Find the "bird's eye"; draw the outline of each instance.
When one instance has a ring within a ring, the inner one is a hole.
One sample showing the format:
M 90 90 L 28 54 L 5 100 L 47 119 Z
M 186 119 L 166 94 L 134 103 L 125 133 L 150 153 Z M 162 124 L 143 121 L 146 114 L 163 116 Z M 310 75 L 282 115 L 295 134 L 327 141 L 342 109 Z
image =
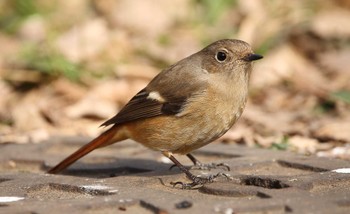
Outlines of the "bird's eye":
M 217 53 L 215 57 L 217 61 L 222 62 L 226 60 L 227 56 L 227 54 L 225 52 L 221 51 L 217 52 Z

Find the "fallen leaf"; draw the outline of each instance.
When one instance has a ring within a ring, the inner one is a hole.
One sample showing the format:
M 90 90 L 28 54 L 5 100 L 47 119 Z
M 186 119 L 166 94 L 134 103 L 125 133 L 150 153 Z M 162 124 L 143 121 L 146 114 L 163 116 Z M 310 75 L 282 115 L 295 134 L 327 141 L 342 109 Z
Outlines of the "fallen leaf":
M 317 150 L 319 143 L 316 139 L 314 139 L 302 136 L 292 136 L 288 138 L 288 144 L 293 147 L 292 149 L 302 154 L 314 154 Z
M 64 34 L 59 37 L 55 43 L 58 50 L 67 58 L 73 62 L 77 63 L 83 60 L 87 60 L 92 58 L 99 54 L 102 50 L 108 46 L 109 42 L 109 36 L 108 29 L 106 21 L 100 18 L 96 18 L 79 26 L 74 27 Z
M 314 32 L 323 37 L 330 38 L 349 38 L 350 36 L 350 11 L 348 10 L 341 9 L 337 9 L 329 10 L 328 9 L 321 12 L 314 17 L 313 16 L 311 27 Z
M 316 137 L 322 139 L 330 139 L 343 141 L 348 142 L 350 142 L 350 123 L 349 121 L 337 120 L 329 120 L 328 122 L 322 125 L 319 129 L 315 130 L 314 135 Z
M 108 19 L 111 24 L 116 27 L 116 26 L 126 28 L 130 31 L 137 33 L 143 36 L 149 36 L 154 37 L 168 30 L 172 27 L 175 22 L 186 18 L 188 14 L 189 4 L 187 0 L 168 1 L 146 0 L 141 1 L 137 2 L 125 0 L 119 0 L 121 1 L 111 2 L 108 3 L 112 10 L 104 9 L 101 11 L 105 11 Z

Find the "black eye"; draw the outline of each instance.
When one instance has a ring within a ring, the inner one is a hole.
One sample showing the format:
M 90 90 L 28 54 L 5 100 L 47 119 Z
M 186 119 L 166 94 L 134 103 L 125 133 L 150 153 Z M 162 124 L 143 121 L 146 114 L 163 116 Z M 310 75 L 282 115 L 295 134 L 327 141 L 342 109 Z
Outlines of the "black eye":
M 222 62 L 226 60 L 227 56 L 225 52 L 221 51 L 219 51 L 216 55 L 216 59 L 220 62 Z

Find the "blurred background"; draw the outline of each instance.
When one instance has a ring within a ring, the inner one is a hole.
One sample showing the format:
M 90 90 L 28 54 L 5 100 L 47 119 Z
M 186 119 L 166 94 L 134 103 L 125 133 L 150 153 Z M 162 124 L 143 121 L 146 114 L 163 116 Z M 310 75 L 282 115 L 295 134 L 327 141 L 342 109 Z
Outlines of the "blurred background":
M 94 137 L 104 129 L 98 127 L 103 121 L 113 116 L 136 93 L 141 89 L 161 70 L 221 38 L 235 38 L 244 40 L 251 44 L 256 53 L 264 55 L 264 59 L 255 63 L 250 86 L 250 99 L 241 120 L 224 136 L 217 141 L 272 149 L 293 151 L 304 154 L 350 159 L 350 0 L 297 0 L 289 1 L 267 0 L 145 0 L 140 1 L 122 0 L 1 0 L 0 8 L 0 144 L 13 143 L 37 143 L 55 136 L 87 136 Z

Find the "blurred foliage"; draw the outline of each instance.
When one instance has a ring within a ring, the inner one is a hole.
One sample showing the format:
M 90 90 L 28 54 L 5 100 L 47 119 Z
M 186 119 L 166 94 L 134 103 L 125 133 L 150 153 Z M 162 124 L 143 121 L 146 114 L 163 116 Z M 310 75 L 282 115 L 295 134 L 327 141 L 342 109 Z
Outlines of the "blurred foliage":
M 316 106 L 315 111 L 317 113 L 323 114 L 326 113 L 331 113 L 335 111 L 336 109 L 336 101 L 341 101 L 350 104 L 350 91 L 342 90 L 340 91 L 338 91 L 330 93 L 328 98 L 326 99 L 321 99 L 318 106 Z
M 66 77 L 71 80 L 79 80 L 79 71 L 83 66 L 72 62 L 67 59 L 49 44 L 68 30 L 72 26 L 67 22 L 74 21 L 66 17 L 62 17 L 57 20 L 57 16 L 51 16 L 50 13 L 56 13 L 62 8 L 56 7 L 57 0 L 48 2 L 44 0 L 8 0 L 0 2 L 0 31 L 16 35 L 22 23 L 32 16 L 38 14 L 44 17 L 48 24 L 47 29 L 47 38 L 37 47 L 38 43 L 26 45 L 20 58 L 24 61 L 18 63 L 24 64 L 24 67 L 36 70 L 49 75 Z M 185 25 L 196 25 L 200 28 L 204 26 L 215 26 L 226 13 L 237 5 L 237 0 L 194 0 L 195 7 L 200 10 L 195 10 L 195 16 L 194 20 L 186 20 Z M 146 54 L 147 51 L 140 51 L 135 53 L 147 58 L 159 67 L 165 67 L 170 63 L 161 58 Z M 215 32 L 217 38 L 230 38 L 236 29 L 233 27 L 228 29 L 223 28 Z M 173 38 L 167 34 L 161 34 L 158 39 L 159 45 L 168 45 Z M 208 35 L 202 35 L 198 38 L 204 46 L 213 41 L 213 37 Z M 265 53 L 272 45 L 276 38 L 270 40 L 265 42 L 261 48 L 261 53 Z M 101 74 L 108 75 L 114 72 L 94 72 L 90 69 L 84 70 L 90 72 L 92 76 L 100 77 Z M 75 17 L 75 21 L 79 20 L 79 17 Z
M 314 112 L 317 114 L 320 114 L 331 113 L 335 110 L 336 106 L 336 104 L 334 100 L 332 99 L 321 99 L 318 104 L 315 108 Z
M 35 0 L 13 0 L 9 1 L 1 1 L 0 6 L 0 29 L 8 33 L 15 33 L 22 21 L 26 19 L 28 17 L 34 14 L 38 13 L 38 8 L 35 2 Z
M 276 34 L 276 35 L 273 36 L 268 38 L 256 49 L 256 53 L 258 53 L 262 55 L 265 55 L 271 48 L 275 47 L 277 43 L 281 40 L 282 40 L 281 36 Z
M 80 78 L 80 74 L 79 70 L 82 69 L 77 65 L 73 63 L 68 60 L 61 54 L 56 51 L 52 48 L 47 46 L 42 47 L 33 45 L 27 45 L 23 50 L 22 55 L 22 59 L 24 63 L 24 67 L 35 70 L 42 73 L 54 76 L 63 76 L 73 81 L 78 81 Z
M 215 24 L 218 20 L 224 13 L 227 10 L 233 6 L 234 6 L 237 4 L 236 0 L 214 0 L 216 1 L 210 0 L 197 0 L 197 3 L 203 6 L 204 15 L 200 17 L 205 19 L 200 21 L 207 23 L 211 25 Z
M 350 16 L 350 5 L 348 0 L 302 1 L 252 0 L 196 0 L 174 1 L 85 0 L 66 1 L 60 0 L 2 0 L 0 4 L 0 45 L 3 49 L 0 53 L 0 104 L 0 120 L 8 130 L 15 129 L 20 133 L 31 128 L 41 128 L 45 125 L 61 129 L 68 127 L 78 132 L 86 128 L 86 115 L 106 119 L 125 103 L 146 84 L 157 72 L 182 58 L 219 39 L 228 38 L 237 38 L 248 42 L 256 53 L 264 55 L 264 59 L 256 63 L 251 78 L 250 102 L 240 123 L 236 124 L 238 132 L 230 136 L 230 140 L 278 150 L 291 150 L 299 146 L 301 152 L 308 151 L 308 142 L 314 143 L 324 139 L 350 143 L 349 126 L 350 89 L 348 83 L 350 76 L 346 69 L 349 65 L 350 29 L 347 24 Z M 28 105 L 33 106 L 35 115 L 27 112 Z M 325 148 L 321 147 L 309 150 L 314 152 Z M 97 103 L 102 107 L 90 108 Z M 29 125 L 27 121 L 38 120 Z M 19 96 L 26 99 L 12 99 Z
M 344 101 L 345 102 L 350 104 L 350 91 L 338 91 L 331 94 L 331 96 L 332 98 Z
M 62 76 L 73 81 L 78 81 L 80 77 L 80 66 L 68 60 L 60 53 L 52 47 L 51 42 L 58 33 L 56 29 L 50 29 L 49 36 L 45 41 L 41 41 L 41 44 L 33 43 L 25 43 L 22 48 L 19 58 L 23 67 L 29 69 L 48 75 L 55 77 Z M 9 1 L 1 1 L 0 6 L 0 31 L 15 35 L 22 23 L 32 16 L 37 14 L 46 15 L 55 10 L 55 6 L 56 0 L 50 3 L 48 2 L 37 0 L 13 0 Z
M 281 142 L 273 143 L 272 143 L 270 148 L 276 150 L 283 150 L 281 151 L 287 150 L 289 146 L 289 142 L 288 141 L 289 137 L 287 136 L 283 136 L 283 139 L 282 137 Z

